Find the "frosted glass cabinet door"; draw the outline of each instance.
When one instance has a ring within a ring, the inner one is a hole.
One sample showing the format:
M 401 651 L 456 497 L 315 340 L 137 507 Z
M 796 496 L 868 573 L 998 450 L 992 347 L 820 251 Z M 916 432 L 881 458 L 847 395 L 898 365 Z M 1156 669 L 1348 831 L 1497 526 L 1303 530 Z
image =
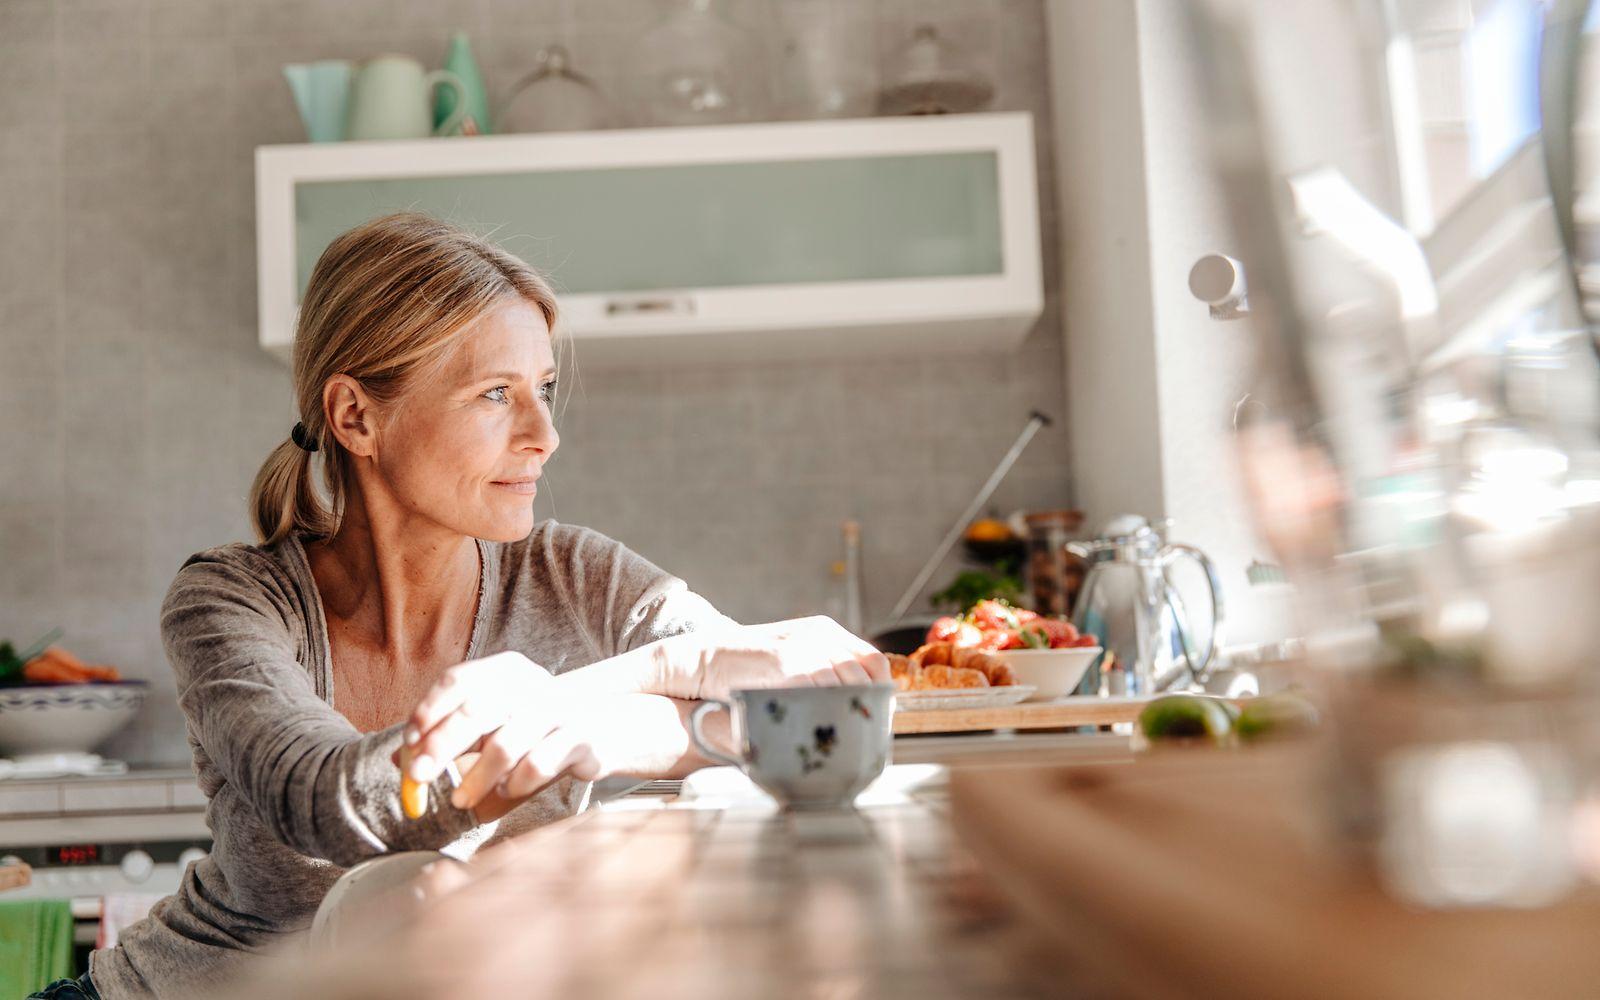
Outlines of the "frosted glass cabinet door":
M 261 346 L 289 358 L 299 304 L 318 257 L 335 237 L 367 219 L 410 208 L 467 226 L 549 275 L 562 301 L 563 328 L 591 362 L 626 364 L 821 357 L 991 353 L 1013 349 L 1031 332 L 1044 306 L 1032 117 L 1025 112 L 959 115 L 271 146 L 256 149 L 258 308 Z
M 672 164 L 296 182 L 294 189 L 296 300 L 303 292 L 316 259 L 336 235 L 373 216 L 411 207 L 488 232 L 504 247 L 552 276 L 560 293 L 575 294 L 996 275 L 1004 270 L 997 156 L 994 151 L 952 151 L 785 161 Z

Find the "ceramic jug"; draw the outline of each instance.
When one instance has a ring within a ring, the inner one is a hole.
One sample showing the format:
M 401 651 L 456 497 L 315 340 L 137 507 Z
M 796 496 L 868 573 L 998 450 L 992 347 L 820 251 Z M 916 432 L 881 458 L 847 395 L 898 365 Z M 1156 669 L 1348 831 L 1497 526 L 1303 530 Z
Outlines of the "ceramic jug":
M 418 138 L 448 134 L 456 129 L 467 112 L 465 89 L 458 77 L 446 70 L 427 72 L 417 60 L 401 55 L 384 55 L 366 61 L 358 67 L 352 82 L 346 137 L 353 140 Z M 453 88 L 456 94 L 455 113 L 433 128 L 434 88 L 441 85 Z
M 353 64 L 347 60 L 323 60 L 312 63 L 285 65 L 283 71 L 292 92 L 309 140 L 314 143 L 339 141 L 345 138 L 346 117 Z

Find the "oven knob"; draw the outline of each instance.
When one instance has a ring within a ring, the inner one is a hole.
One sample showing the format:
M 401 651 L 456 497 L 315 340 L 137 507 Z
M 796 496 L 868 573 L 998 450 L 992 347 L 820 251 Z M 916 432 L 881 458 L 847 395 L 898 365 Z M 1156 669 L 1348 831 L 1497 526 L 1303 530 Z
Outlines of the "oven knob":
M 204 849 L 197 847 L 192 847 L 185 850 L 179 855 L 178 862 L 179 871 L 186 871 L 189 865 L 194 862 L 197 862 L 207 857 L 207 853 Z
M 134 882 L 144 882 L 153 873 L 154 865 L 153 858 L 145 851 L 134 849 L 126 853 L 121 860 L 120 867 L 121 871 L 125 877 Z

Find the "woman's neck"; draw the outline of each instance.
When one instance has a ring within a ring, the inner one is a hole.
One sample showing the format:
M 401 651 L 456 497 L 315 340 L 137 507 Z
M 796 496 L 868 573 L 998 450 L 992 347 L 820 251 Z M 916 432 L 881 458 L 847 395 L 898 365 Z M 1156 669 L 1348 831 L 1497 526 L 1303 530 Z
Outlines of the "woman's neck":
M 479 588 L 480 558 L 474 538 L 398 512 L 374 508 L 354 490 L 337 534 L 308 546 L 308 554 L 325 609 L 370 648 L 383 651 L 401 662 L 427 660 L 440 653 L 460 657 L 469 638 Z

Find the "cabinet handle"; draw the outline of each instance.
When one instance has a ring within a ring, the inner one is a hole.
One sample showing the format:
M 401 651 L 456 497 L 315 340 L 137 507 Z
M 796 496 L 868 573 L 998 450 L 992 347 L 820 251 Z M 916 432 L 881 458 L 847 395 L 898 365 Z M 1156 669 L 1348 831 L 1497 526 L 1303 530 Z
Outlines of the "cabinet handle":
M 679 315 L 690 316 L 696 314 L 695 301 L 692 296 L 653 296 L 647 297 L 615 298 L 607 300 L 605 309 L 608 316 L 631 315 Z

